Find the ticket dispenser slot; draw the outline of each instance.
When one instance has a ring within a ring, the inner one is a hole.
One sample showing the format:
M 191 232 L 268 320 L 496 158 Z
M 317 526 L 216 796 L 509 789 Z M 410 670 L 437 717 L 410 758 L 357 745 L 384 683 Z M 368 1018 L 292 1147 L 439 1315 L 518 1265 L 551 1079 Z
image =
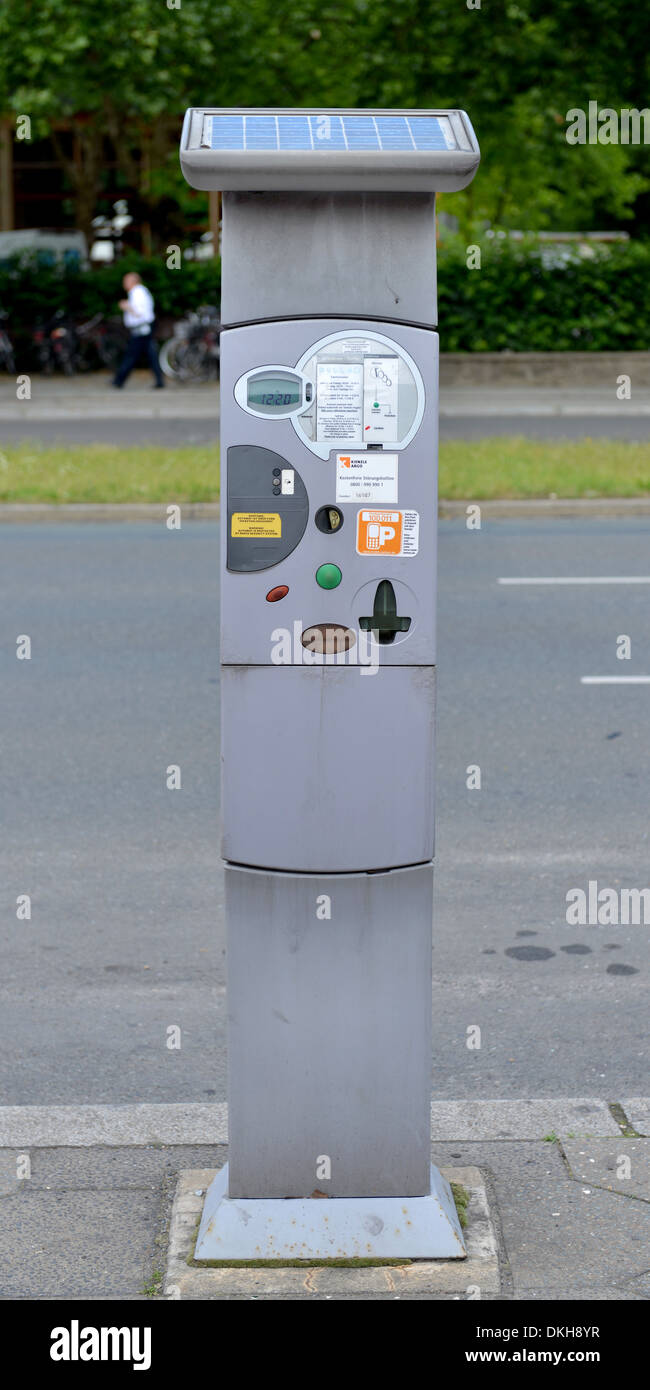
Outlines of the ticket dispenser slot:
M 377 641 L 381 644 L 393 644 L 397 633 L 407 633 L 411 625 L 411 618 L 397 613 L 397 602 L 394 588 L 390 580 L 381 580 L 377 586 L 373 607 L 373 614 L 369 616 L 362 616 L 359 620 L 359 625 L 362 630 L 373 632 Z

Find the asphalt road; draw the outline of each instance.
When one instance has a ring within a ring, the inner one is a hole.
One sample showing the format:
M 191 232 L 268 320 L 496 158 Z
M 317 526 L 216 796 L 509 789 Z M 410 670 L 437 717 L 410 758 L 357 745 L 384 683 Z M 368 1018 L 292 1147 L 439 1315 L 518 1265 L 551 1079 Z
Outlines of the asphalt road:
M 116 416 L 110 419 L 31 419 L 27 421 L 1 420 L 0 435 L 5 445 L 31 439 L 45 442 L 135 444 L 148 444 L 171 446 L 217 443 L 220 421 L 215 410 L 214 419 L 179 416 L 154 419 Z M 545 439 L 613 438 L 647 443 L 650 436 L 650 415 L 601 414 L 567 415 L 490 413 L 473 415 L 440 415 L 440 439 L 483 439 L 487 437 L 518 436 Z
M 1 883 L 0 1104 L 224 1099 L 225 1021 L 222 895 L 218 847 L 217 536 L 214 524 L 196 522 L 175 533 L 157 524 L 4 526 L 1 533 L 3 701 Z M 596 878 L 600 887 L 649 887 L 650 685 L 581 685 L 582 675 L 650 674 L 650 585 L 503 586 L 498 577 L 649 574 L 649 521 L 494 521 L 471 533 L 461 520 L 441 523 L 439 624 L 438 827 L 435 922 L 433 1095 L 448 1098 L 573 1095 L 641 1095 L 647 1093 L 648 926 L 567 927 L 565 892 Z M 182 766 L 182 790 L 167 791 L 164 771 L 170 762 Z M 17 661 L 14 652 L 18 634 L 32 637 L 32 661 Z M 32 921 L 16 920 L 16 897 L 32 894 Z M 466 790 L 466 767 L 481 765 L 482 790 Z M 616 660 L 616 638 L 631 635 L 632 660 Z M 181 1051 L 167 1050 L 169 1025 L 182 1027 Z M 482 1027 L 482 1049 L 467 1050 L 467 1028 Z

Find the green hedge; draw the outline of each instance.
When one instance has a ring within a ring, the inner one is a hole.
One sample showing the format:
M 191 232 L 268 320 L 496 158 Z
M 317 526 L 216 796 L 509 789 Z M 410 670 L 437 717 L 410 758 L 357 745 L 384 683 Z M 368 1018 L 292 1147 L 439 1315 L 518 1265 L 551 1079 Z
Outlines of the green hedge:
M 625 243 L 555 268 L 544 264 L 539 247 L 494 240 L 483 243 L 481 269 L 467 269 L 465 245 L 449 241 L 439 248 L 438 284 L 441 345 L 444 351 L 646 350 L 650 345 L 650 243 Z M 218 261 L 185 262 L 181 270 L 168 270 L 163 260 L 132 255 L 112 266 L 85 272 L 31 261 L 0 263 L 0 307 L 9 312 L 9 334 L 18 338 L 33 325 L 36 318 L 63 308 L 82 319 L 101 311 L 115 315 L 125 269 L 138 269 L 154 295 L 158 317 L 178 317 L 202 303 L 219 303 L 220 269 Z
M 596 251 L 594 257 L 576 258 L 559 268 L 543 264 L 542 255 L 557 254 L 558 245 L 534 246 L 499 241 L 481 245 L 481 269 L 467 269 L 465 246 L 449 243 L 440 249 L 438 269 L 439 320 L 443 351 L 588 351 L 647 350 L 650 346 L 650 242 L 619 243 Z
M 205 303 L 219 304 L 220 290 L 220 261 L 184 262 L 181 270 L 169 270 L 161 258 L 148 258 L 133 253 L 112 265 L 86 271 L 80 270 L 74 265 L 51 264 L 42 252 L 30 257 L 15 257 L 0 263 L 0 307 L 8 312 L 10 335 L 32 325 L 38 317 L 49 316 L 59 309 L 63 309 L 75 318 L 86 319 L 101 311 L 108 317 L 119 313 L 117 301 L 125 296 L 120 281 L 127 270 L 138 270 L 153 295 L 158 316 L 182 317 L 187 311 Z

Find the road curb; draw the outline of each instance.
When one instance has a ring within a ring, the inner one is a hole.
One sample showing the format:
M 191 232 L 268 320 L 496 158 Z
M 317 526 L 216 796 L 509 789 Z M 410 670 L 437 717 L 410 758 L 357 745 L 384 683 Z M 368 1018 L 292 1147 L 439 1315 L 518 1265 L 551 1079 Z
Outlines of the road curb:
M 166 523 L 169 505 L 180 505 L 182 521 L 216 521 L 220 515 L 220 502 L 181 502 L 177 504 L 171 498 L 169 502 L 147 503 L 79 503 L 57 504 L 33 503 L 0 503 L 0 524 L 141 522 L 148 521 Z M 620 517 L 650 517 L 650 496 L 629 498 L 609 497 L 595 498 L 469 499 L 457 500 L 439 499 L 439 518 L 445 520 L 466 519 L 468 507 L 480 506 L 482 519 L 518 518 L 525 519 L 542 519 Z
M 0 523 L 32 524 L 37 523 L 80 523 L 91 522 L 95 523 L 156 521 L 165 524 L 168 517 L 168 506 L 179 505 L 181 510 L 181 521 L 204 520 L 217 520 L 220 514 L 220 502 L 177 502 L 171 497 L 168 502 L 146 503 L 80 503 L 58 504 L 22 503 L 0 504 Z
M 94 1105 L 0 1106 L 0 1148 L 21 1149 L 69 1147 L 73 1148 L 146 1146 L 151 1144 L 190 1145 L 226 1143 L 228 1139 L 228 1112 L 226 1102 L 219 1103 Z M 621 1128 L 611 1113 L 609 1102 L 593 1097 L 436 1101 L 431 1104 L 431 1135 L 434 1142 L 503 1140 L 507 1141 L 540 1140 L 552 1135 L 558 1138 L 620 1136 Z M 642 1137 L 649 1127 L 644 1118 L 650 1115 L 650 1101 L 636 1098 L 630 1104 Z M 627 1100 L 617 1102 L 626 1118 L 629 1114 Z
M 650 517 L 650 496 L 646 497 L 623 498 L 613 497 L 585 498 L 483 499 L 451 500 L 439 499 L 439 519 L 467 518 L 467 507 L 480 506 L 482 519 L 504 518 L 541 519 L 620 517 Z

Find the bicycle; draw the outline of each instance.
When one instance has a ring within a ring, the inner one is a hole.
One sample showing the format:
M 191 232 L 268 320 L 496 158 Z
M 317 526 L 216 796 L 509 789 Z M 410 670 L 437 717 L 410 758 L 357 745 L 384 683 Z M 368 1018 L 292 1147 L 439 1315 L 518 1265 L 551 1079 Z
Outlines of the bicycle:
M 214 306 L 204 305 L 191 312 L 175 326 L 173 337 L 164 343 L 160 351 L 160 362 L 162 370 L 168 378 L 183 382 L 205 380 L 219 375 L 220 350 L 219 346 L 220 324 L 218 312 Z
M 6 330 L 2 325 L 7 322 L 9 316 L 6 311 L 0 311 L 0 367 L 7 371 L 10 376 L 16 376 L 16 368 L 14 350 L 13 345 Z

